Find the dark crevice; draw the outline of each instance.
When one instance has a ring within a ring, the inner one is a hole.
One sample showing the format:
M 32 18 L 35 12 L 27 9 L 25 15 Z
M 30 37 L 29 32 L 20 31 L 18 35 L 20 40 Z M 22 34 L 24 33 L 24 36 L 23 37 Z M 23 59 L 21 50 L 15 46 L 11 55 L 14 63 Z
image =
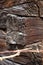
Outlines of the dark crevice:
M 30 16 L 24 15 L 14 14 L 20 17 L 39 17 L 37 16 Z
M 1 31 L 2 29 L 5 33 L 7 30 L 6 28 L 0 28 Z
M 28 1 L 30 2 L 25 2 L 14 5 L 15 6 L 22 5 L 23 4 L 32 3 L 34 1 Z

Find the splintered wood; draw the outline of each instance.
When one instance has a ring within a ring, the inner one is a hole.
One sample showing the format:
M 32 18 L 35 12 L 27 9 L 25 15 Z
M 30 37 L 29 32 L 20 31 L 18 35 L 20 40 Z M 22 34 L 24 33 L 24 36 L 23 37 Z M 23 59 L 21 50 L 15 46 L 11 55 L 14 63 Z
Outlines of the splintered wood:
M 6 59 L 12 58 L 20 55 L 19 49 L 18 51 L 17 49 L 18 52 L 16 54 L 8 56 L 0 57 L 0 61 L 2 61 Z

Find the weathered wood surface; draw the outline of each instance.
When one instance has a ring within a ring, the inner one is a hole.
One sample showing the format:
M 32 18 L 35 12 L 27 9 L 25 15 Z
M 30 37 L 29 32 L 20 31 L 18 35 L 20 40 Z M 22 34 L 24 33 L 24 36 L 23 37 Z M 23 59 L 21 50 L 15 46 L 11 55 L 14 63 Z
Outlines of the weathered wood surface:
M 26 47 L 26 45 L 27 45 L 35 43 L 42 41 L 43 41 L 43 0 L 0 0 L 0 50 L 2 51 L 6 49 L 6 48 L 12 50 L 10 49 L 15 49 L 19 48 L 19 49 Z M 18 57 L 16 57 L 12 60 L 12 58 L 10 61 L 10 59 L 3 61 L 3 63 L 4 64 L 0 63 L 1 64 L 4 65 L 2 64 L 8 65 L 7 64 L 11 65 L 15 64 L 13 65 L 17 65 L 16 63 L 20 64 L 19 65 L 30 65 L 28 64 L 33 65 L 39 64 L 37 65 L 43 65 L 42 63 L 43 63 L 42 59 L 43 55 L 40 53 L 35 53 L 37 54 L 33 53 L 20 53 L 22 54 Z M 6 47 L 8 43 L 9 47 Z M 11 61 L 17 62 L 15 63 L 14 63 Z M 21 44 L 21 48 L 20 47 Z M 10 62 L 12 63 L 9 63 Z
M 18 43 L 21 42 L 25 44 L 34 43 L 35 41 L 41 41 L 43 39 L 43 20 L 41 20 L 40 18 L 36 17 L 35 18 L 29 17 L 26 18 L 26 17 L 19 17 L 14 15 L 13 19 L 10 19 L 10 14 L 9 15 L 8 21 L 7 24 L 9 24 L 7 27 L 9 29 L 9 31 L 12 31 L 13 32 L 13 34 L 12 33 L 9 33 L 9 34 L 12 34 L 12 39 L 14 39 L 14 36 L 15 36 L 15 41 L 16 41 L 16 38 L 18 41 L 16 42 Z M 21 38 L 21 40 L 18 40 L 19 38 L 18 36 L 20 36 L 19 33 L 22 33 L 26 35 L 23 35 L 24 37 Z M 13 23 L 12 23 L 12 20 L 13 20 Z M 24 42 L 22 42 L 24 40 Z M 14 34 L 16 34 L 14 35 Z M 15 35 L 17 35 L 15 36 Z M 17 36 L 17 38 L 16 37 Z M 15 19 L 15 20 L 14 20 Z M 10 20 L 11 20 L 11 21 Z
M 14 7 L 15 10 L 13 10 L 15 12 L 16 15 L 17 13 L 19 14 L 22 15 L 22 13 L 25 15 L 27 15 L 27 16 L 30 15 L 30 16 L 32 15 L 32 16 L 40 15 L 40 17 L 43 17 L 43 1 L 41 0 L 38 1 L 38 0 L 2 0 L 0 1 L 0 8 L 4 9 L 3 8 L 9 8 L 15 5 L 17 5 Z M 22 11 L 22 13 L 21 14 L 19 12 L 21 12 Z M 16 10 L 17 8 L 18 10 Z M 22 9 L 20 10 L 20 9 Z M 19 11 L 17 12 L 17 11 Z M 18 8 L 19 8 L 19 9 Z M 16 10 L 16 11 L 15 11 Z M 24 12 L 24 13 L 23 13 Z

